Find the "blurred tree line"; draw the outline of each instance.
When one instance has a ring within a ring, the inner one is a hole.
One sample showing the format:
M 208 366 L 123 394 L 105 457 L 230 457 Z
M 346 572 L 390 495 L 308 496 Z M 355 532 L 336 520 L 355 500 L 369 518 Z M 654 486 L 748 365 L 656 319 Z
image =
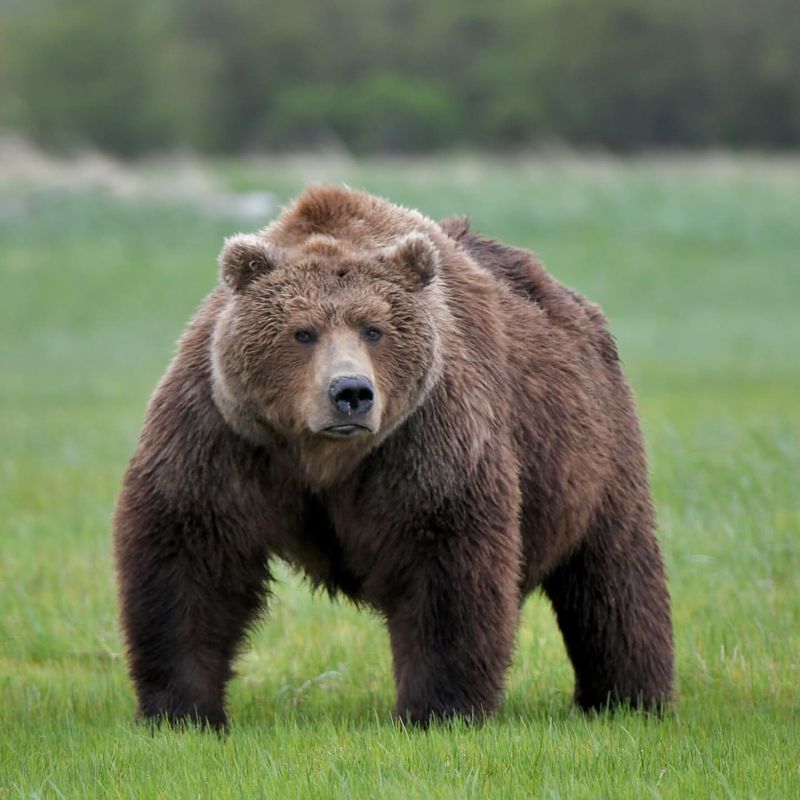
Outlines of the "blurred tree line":
M 124 156 L 177 147 L 213 152 L 343 146 L 356 153 L 425 151 L 454 146 L 518 149 L 550 140 L 627 152 L 650 147 L 735 146 L 782 148 L 800 145 L 800 7 L 797 0 L 441 0 L 298 0 L 281 3 L 241 0 L 0 0 L 0 126 L 17 129 L 53 150 L 92 145 Z

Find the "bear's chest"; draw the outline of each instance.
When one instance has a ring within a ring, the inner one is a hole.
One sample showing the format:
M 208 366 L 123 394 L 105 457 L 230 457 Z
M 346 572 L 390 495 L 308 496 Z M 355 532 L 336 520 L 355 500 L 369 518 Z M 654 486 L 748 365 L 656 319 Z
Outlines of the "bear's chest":
M 302 521 L 291 550 L 290 560 L 303 570 L 314 585 L 324 588 L 332 594 L 341 592 L 354 599 L 362 599 L 363 582 L 368 572 L 368 560 L 365 556 L 362 538 L 357 533 L 365 527 L 363 521 L 359 522 L 356 515 L 347 512 L 340 503 L 331 503 L 320 496 L 313 496 L 308 499 Z
M 406 535 L 410 529 L 407 518 L 411 511 L 389 489 L 394 485 L 376 470 L 366 470 L 349 481 L 322 491 L 304 494 L 302 512 L 297 520 L 298 525 L 284 542 L 280 554 L 305 573 L 314 585 L 334 594 L 338 592 L 379 609 L 383 607 L 386 594 L 402 574 L 401 566 L 413 558 L 413 536 Z

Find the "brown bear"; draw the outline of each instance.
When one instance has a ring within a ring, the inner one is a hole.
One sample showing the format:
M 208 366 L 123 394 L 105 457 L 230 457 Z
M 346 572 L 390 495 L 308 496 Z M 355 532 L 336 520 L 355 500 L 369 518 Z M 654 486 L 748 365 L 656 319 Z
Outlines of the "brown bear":
M 475 235 L 460 218 L 438 224 L 419 213 L 350 189 L 319 187 L 308 190 L 261 233 L 229 238 L 220 256 L 221 281 L 188 327 L 174 359 L 152 398 L 136 452 L 128 468 L 114 521 L 122 620 L 141 717 L 225 726 L 224 693 L 235 654 L 268 594 L 271 562 L 278 557 L 304 572 L 314 584 L 368 605 L 384 616 L 390 636 L 400 718 L 420 724 L 453 716 L 481 717 L 497 708 L 512 653 L 521 603 L 538 586 L 551 600 L 576 674 L 575 702 L 584 710 L 623 704 L 659 709 L 670 701 L 673 681 L 673 646 L 668 592 L 654 526 L 644 450 L 636 414 L 602 311 L 549 276 L 531 253 Z

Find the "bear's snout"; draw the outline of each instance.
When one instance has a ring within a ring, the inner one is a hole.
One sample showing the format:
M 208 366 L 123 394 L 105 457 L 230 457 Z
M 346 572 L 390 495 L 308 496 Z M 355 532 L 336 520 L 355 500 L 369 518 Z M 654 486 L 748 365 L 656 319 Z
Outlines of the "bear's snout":
M 337 376 L 332 382 L 328 391 L 329 398 L 335 409 L 340 413 L 348 417 L 359 417 L 364 415 L 372 408 L 374 401 L 374 390 L 371 380 L 364 375 L 356 376 Z
M 300 398 L 301 408 L 305 407 L 306 426 L 313 433 L 335 438 L 361 438 L 361 435 L 377 433 L 381 425 L 382 405 L 381 392 L 373 371 L 372 356 L 358 331 L 345 326 L 340 326 L 320 334 L 320 343 L 315 352 L 311 368 L 313 377 L 308 381 L 309 391 Z

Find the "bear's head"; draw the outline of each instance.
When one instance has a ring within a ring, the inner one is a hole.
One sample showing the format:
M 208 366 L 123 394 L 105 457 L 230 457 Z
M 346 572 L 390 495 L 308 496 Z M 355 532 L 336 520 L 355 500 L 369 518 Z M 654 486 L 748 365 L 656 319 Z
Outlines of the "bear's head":
M 230 426 L 253 441 L 273 441 L 276 434 L 295 448 L 309 479 L 322 485 L 342 476 L 409 416 L 423 401 L 438 376 L 440 355 L 439 249 L 424 229 L 392 233 L 364 218 L 363 207 L 342 210 L 342 195 L 352 201 L 351 194 L 338 190 L 327 198 L 331 213 L 326 215 L 317 197 L 293 207 L 277 222 L 258 235 L 237 235 L 227 240 L 219 259 L 226 300 L 216 324 L 212 349 L 215 400 Z

